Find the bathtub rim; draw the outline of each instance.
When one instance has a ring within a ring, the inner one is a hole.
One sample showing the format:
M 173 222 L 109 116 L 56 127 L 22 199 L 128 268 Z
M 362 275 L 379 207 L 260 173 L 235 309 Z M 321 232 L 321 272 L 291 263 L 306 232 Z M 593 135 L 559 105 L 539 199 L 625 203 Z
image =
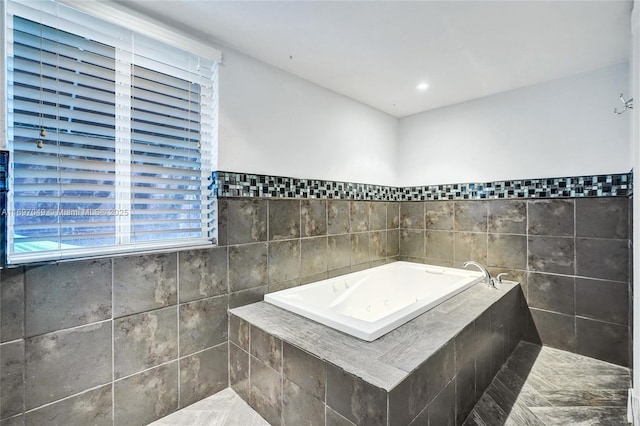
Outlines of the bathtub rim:
M 264 295 L 264 301 L 272 305 L 367 342 L 372 342 L 448 300 L 480 283 L 483 279 L 483 275 L 480 271 L 469 270 L 403 261 L 397 261 L 371 268 L 290 288 Z M 452 291 L 428 303 L 417 301 L 403 308 L 372 322 L 347 316 L 343 314 L 335 313 L 327 314 L 326 310 L 307 305 L 304 308 L 291 303 L 281 296 L 299 292 L 305 287 L 309 288 L 324 285 L 350 277 L 355 280 L 363 276 L 388 268 L 397 267 L 397 265 L 423 269 L 443 270 L 454 275 L 459 275 L 462 279 L 476 277 Z M 334 318 L 339 317 L 340 321 Z

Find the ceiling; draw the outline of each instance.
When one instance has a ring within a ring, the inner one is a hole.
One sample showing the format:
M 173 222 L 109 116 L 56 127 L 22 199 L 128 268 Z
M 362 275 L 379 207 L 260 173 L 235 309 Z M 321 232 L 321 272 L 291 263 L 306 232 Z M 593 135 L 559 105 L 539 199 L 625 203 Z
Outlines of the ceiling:
M 631 1 L 482 1 L 284 1 L 129 0 L 121 2 L 129 7 L 199 36 L 214 40 L 315 83 L 397 117 L 404 116 L 625 61 L 629 52 Z M 416 91 L 416 85 L 424 81 L 431 86 L 424 92 Z

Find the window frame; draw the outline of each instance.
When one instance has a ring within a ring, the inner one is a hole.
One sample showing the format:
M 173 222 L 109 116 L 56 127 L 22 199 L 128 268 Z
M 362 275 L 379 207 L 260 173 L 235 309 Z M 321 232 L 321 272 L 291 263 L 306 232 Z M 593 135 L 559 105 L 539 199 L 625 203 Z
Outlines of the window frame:
M 142 35 L 144 40 L 150 40 L 149 46 L 142 46 L 152 50 L 162 49 L 163 44 L 195 55 L 204 57 L 212 62 L 213 109 L 210 139 L 208 144 L 203 144 L 201 155 L 207 161 L 202 161 L 200 170 L 201 210 L 202 214 L 201 229 L 203 233 L 207 231 L 206 225 L 211 224 L 212 228 L 209 234 L 195 239 L 172 239 L 159 240 L 127 246 L 90 246 L 73 249 L 60 249 L 49 251 L 37 251 L 21 254 L 12 253 L 11 241 L 14 233 L 11 216 L 5 216 L 7 240 L 5 250 L 8 261 L 13 265 L 45 261 L 54 261 L 114 256 L 126 254 L 151 253 L 210 247 L 217 243 L 217 200 L 212 191 L 211 181 L 217 169 L 218 140 L 217 135 L 218 105 L 218 65 L 221 60 L 221 53 L 207 44 L 163 24 L 131 11 L 119 4 L 108 2 L 61 0 L 39 2 L 41 8 L 47 8 L 58 11 L 63 7 L 63 13 L 69 12 L 87 14 L 93 19 L 104 21 L 108 27 L 120 27 L 132 33 Z M 3 29 L 0 36 L 1 49 L 4 57 L 0 73 L 0 83 L 8 88 L 8 73 L 7 54 L 10 26 L 7 21 L 15 15 L 31 19 L 18 13 L 11 13 L 10 8 L 15 8 L 7 2 L 2 2 L 0 23 Z M 0 96 L 0 150 L 9 150 L 8 140 L 9 110 L 8 100 L 10 96 L 8 92 L 4 96 Z M 12 183 L 13 169 L 13 160 L 9 158 L 9 183 Z M 8 206 L 13 206 L 11 189 L 9 185 L 10 194 L 4 194 L 9 200 Z M 207 205 L 211 207 L 207 215 L 202 207 L 206 200 Z M 9 0 L 13 3 L 24 5 L 28 2 Z M 117 150 L 118 144 L 117 137 L 113 144 Z M 128 198 L 127 203 L 134 202 L 133 198 Z M 129 140 L 129 147 L 133 147 L 133 141 Z M 87 35 L 73 32 L 81 36 Z

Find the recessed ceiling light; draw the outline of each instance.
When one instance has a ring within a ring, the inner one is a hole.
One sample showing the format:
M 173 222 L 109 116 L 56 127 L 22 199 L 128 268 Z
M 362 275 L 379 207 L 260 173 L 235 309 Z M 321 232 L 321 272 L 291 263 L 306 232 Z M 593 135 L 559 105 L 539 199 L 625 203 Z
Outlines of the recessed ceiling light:
M 419 91 L 425 91 L 429 88 L 429 84 L 425 82 L 422 82 L 416 86 L 416 89 Z

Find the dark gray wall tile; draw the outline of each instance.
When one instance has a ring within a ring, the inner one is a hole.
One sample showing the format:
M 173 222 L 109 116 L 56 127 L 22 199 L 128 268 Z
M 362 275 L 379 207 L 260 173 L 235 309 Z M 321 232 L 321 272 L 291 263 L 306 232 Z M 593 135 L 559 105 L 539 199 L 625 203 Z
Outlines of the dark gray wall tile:
M 267 286 L 258 287 L 246 290 L 235 292 L 229 294 L 229 309 L 231 309 L 242 306 L 258 302 L 263 300 L 264 296 Z
M 217 240 L 217 244 L 223 246 L 228 244 L 228 199 L 217 199 L 217 211 L 218 219 Z
M 267 200 L 227 199 L 226 202 L 226 226 L 227 244 L 231 245 L 265 241 L 267 240 Z
M 585 237 L 619 239 L 626 239 L 630 237 L 628 216 L 629 212 L 628 206 L 629 206 L 628 200 L 621 198 L 588 198 L 576 199 L 576 237 Z
M 163 363 L 176 358 L 178 354 L 178 335 L 177 306 L 124 317 L 114 320 L 114 375 L 116 379 L 126 376 Z
M 454 203 L 451 201 L 429 201 L 425 203 L 425 227 L 429 230 L 444 230 L 449 231 L 454 229 Z
M 177 253 L 169 253 L 119 258 L 113 259 L 114 277 L 114 285 L 113 289 L 114 295 L 114 317 L 118 317 L 146 311 L 171 305 L 177 303 Z
M 178 253 L 180 297 L 180 302 L 187 302 L 199 299 L 225 294 L 227 291 L 227 247 L 217 247 L 212 249 L 184 251 Z
M 300 278 L 300 240 L 290 240 L 286 241 L 269 242 L 269 263 L 268 267 L 269 275 L 269 285 L 295 280 Z
M 523 235 L 488 234 L 488 265 L 498 267 L 518 269 L 525 269 L 527 265 L 527 237 Z
M 488 232 L 493 233 L 522 234 L 527 234 L 527 214 L 526 201 L 520 200 L 492 200 L 488 202 Z
M 25 352 L 25 345 L 23 340 L 17 340 L 12 342 L 0 345 L 0 418 L 4 418 L 24 412 L 24 393 L 25 389 L 24 384 L 25 364 L 24 366 Z
M 299 286 L 301 282 L 301 278 L 297 278 L 292 280 L 270 283 L 267 288 L 266 293 L 270 293 L 288 289 L 290 288 Z
M 250 326 L 250 354 L 258 359 L 268 366 L 279 372 L 282 372 L 282 341 L 274 336 L 254 326 Z
M 433 400 L 430 404 L 428 410 L 429 425 L 448 426 L 456 426 L 456 411 L 455 406 L 456 392 L 456 380 L 454 377 L 445 387 Z
M 443 389 L 456 374 L 455 353 L 455 348 L 454 341 L 452 340 L 442 347 L 427 360 L 428 390 L 428 395 L 430 402 Z
M 620 325 L 602 322 L 584 318 L 577 317 L 576 322 L 577 344 L 577 353 L 627 367 L 629 366 L 629 327 Z
M 328 219 L 327 228 L 328 234 L 344 234 L 350 232 L 350 202 L 343 200 L 327 200 L 327 221 Z
M 370 205 L 369 215 L 370 225 L 370 231 L 383 230 L 387 230 L 387 202 L 381 201 L 376 202 L 371 202 Z
M 555 273 L 570 275 L 574 275 L 575 271 L 574 264 L 574 257 L 575 247 L 573 238 L 557 237 L 528 237 L 528 270 Z
M 267 254 L 268 250 L 266 243 L 257 243 L 255 244 L 229 247 L 229 286 L 230 292 L 234 292 L 248 289 L 268 284 Z
M 475 363 L 476 367 L 475 375 L 476 389 L 476 399 L 480 398 L 482 394 L 492 381 L 493 377 L 491 370 L 492 356 L 491 339 L 492 335 L 491 328 L 491 316 L 489 311 L 485 311 L 479 318 L 474 321 L 474 325 L 476 337 L 478 344 L 478 348 L 476 352 L 476 359 Z
M 488 214 L 486 201 L 454 201 L 454 212 L 455 216 L 454 221 L 454 228 L 456 231 L 479 232 L 487 232 L 487 220 Z
M 348 420 L 327 406 L 325 406 L 325 421 L 326 426 L 356 426 L 352 422 Z
M 138 426 L 146 425 L 177 410 L 178 406 L 178 361 L 173 362 L 114 382 L 114 425 Z
M 331 364 L 327 364 L 327 385 L 326 404 L 341 415 L 354 423 L 364 425 L 381 425 L 386 424 L 387 416 L 387 400 L 385 391 L 369 384 L 363 380 L 350 374 L 339 368 Z
M 473 321 L 465 327 L 454 339 L 455 348 L 456 370 L 458 371 L 475 363 L 475 354 L 480 348 L 480 342 L 478 339 L 478 335 L 475 331 L 475 325 Z
M 349 235 L 328 236 L 328 252 L 327 257 L 328 271 L 344 268 L 350 266 L 351 250 L 351 240 Z
M 400 202 L 387 202 L 387 229 L 398 229 L 400 225 Z
M 620 281 L 624 282 L 628 281 L 628 275 L 629 271 L 628 264 L 629 260 L 628 241 L 623 240 L 594 239 L 576 238 L 576 275 L 586 277 L 598 278 L 615 281 Z
M 25 426 L 24 417 L 24 415 L 18 415 L 20 416 L 16 416 L 9 418 L 0 420 L 0 426 Z
M 303 389 L 308 393 L 323 401 L 325 397 L 326 377 L 326 367 L 324 361 L 283 341 L 283 372 L 285 376 Z
M 250 381 L 251 387 L 249 404 L 270 424 L 276 426 L 281 424 L 282 405 L 282 377 L 275 371 L 265 365 L 254 357 L 250 357 Z
M 369 254 L 369 233 L 359 233 L 350 235 L 351 245 L 351 265 L 357 265 L 369 262 L 370 259 Z
M 426 258 L 452 261 L 454 258 L 454 232 L 426 230 L 426 240 L 425 244 Z
M 300 276 L 305 277 L 322 273 L 327 271 L 327 237 L 318 237 L 314 238 L 304 239 L 300 240 L 301 250 L 301 271 Z
M 112 413 L 112 386 L 109 384 L 38 409 L 25 414 L 25 424 L 28 426 L 53 425 L 78 426 L 90 425 L 101 426 L 110 426 L 113 424 Z
M 327 200 L 301 200 L 301 237 L 310 237 L 327 235 Z
M 350 201 L 350 232 L 360 232 L 369 230 L 369 218 L 370 202 L 366 201 Z
M 466 418 L 472 410 L 476 402 L 475 391 L 475 364 L 471 363 L 460 369 L 455 379 L 456 393 L 456 399 L 455 404 L 457 424 L 461 424 Z
M 26 268 L 25 273 L 25 302 L 26 336 L 32 336 L 56 330 L 90 323 L 107 319 L 111 317 L 111 291 L 112 275 L 110 258 L 96 260 L 60 263 Z
M 408 425 L 427 405 L 429 401 L 428 392 L 428 380 L 427 363 L 424 363 L 388 393 L 388 401 L 390 426 L 403 425 Z
M 576 334 L 574 316 L 567 315 L 535 309 L 531 308 L 530 311 L 534 326 L 541 341 L 545 345 L 564 350 L 575 352 L 576 348 Z
M 228 296 L 219 296 L 214 298 L 202 300 L 185 304 L 179 306 L 179 327 L 180 355 L 184 356 L 200 350 L 214 346 L 224 342 L 228 337 L 228 318 L 227 314 L 228 304 Z
M 325 426 L 325 405 L 319 400 L 306 392 L 294 383 L 285 378 L 283 384 L 282 425 L 297 426 L 303 425 L 308 426 Z
M 228 344 L 225 343 L 218 346 L 205 350 L 184 358 L 180 359 L 180 407 L 184 407 L 209 396 L 226 388 L 228 384 Z
M 575 315 L 575 309 L 574 302 L 575 298 L 574 289 L 574 277 L 529 272 L 527 280 L 528 284 L 528 304 L 532 307 L 571 315 Z
M 374 231 L 369 233 L 369 241 L 370 251 L 369 256 L 371 261 L 382 259 L 386 257 L 386 239 L 387 231 Z
M 386 255 L 390 257 L 399 256 L 400 238 L 400 231 L 397 229 L 387 230 L 387 246 Z
M 231 342 L 229 345 L 229 385 L 243 400 L 248 401 L 250 400 L 249 367 L 249 354 Z
M 300 200 L 269 200 L 269 240 L 280 240 L 296 238 L 300 238 Z
M 629 297 L 628 284 L 624 283 L 596 280 L 576 277 L 575 282 L 576 310 L 576 315 L 598 320 L 617 323 L 625 325 L 629 324 Z
M 249 349 L 250 327 L 249 323 L 239 317 L 229 313 L 229 340 L 237 345 L 246 351 L 250 350 Z
M 399 255 L 408 257 L 421 258 L 425 258 L 425 231 L 421 230 L 407 229 L 400 229 L 400 248 Z
M 553 200 L 540 200 L 528 201 L 528 231 L 529 235 L 568 236 L 574 236 L 574 201 L 570 199 L 555 199 Z
M 328 278 L 328 271 L 327 273 L 326 271 L 321 273 L 300 278 L 300 285 L 303 285 L 319 281 L 324 280 Z
M 404 229 L 425 229 L 425 202 L 402 202 L 400 205 L 400 227 Z
M 454 260 L 457 262 L 464 262 L 469 260 L 473 260 L 485 265 L 487 264 L 487 233 L 454 232 Z
M 427 406 L 409 425 L 410 426 L 421 426 L 428 425 L 429 423 L 428 412 L 429 410 Z
M 17 268 L 5 269 L 0 270 L 0 342 L 4 342 L 24 337 L 24 270 L 21 266 Z
M 25 393 L 26 409 L 30 409 L 111 381 L 112 372 L 111 323 L 105 322 L 98 324 L 94 324 L 33 337 L 26 340 L 25 351 L 26 366 Z

